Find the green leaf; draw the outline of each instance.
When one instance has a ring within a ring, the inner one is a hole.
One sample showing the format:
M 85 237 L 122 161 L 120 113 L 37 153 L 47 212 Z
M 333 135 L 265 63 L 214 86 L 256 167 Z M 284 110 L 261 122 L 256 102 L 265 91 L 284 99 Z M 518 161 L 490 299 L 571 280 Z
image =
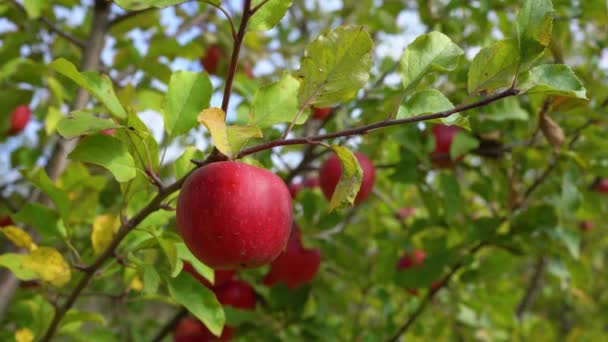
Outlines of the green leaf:
M 553 23 L 553 6 L 551 0 L 527 0 L 519 12 L 516 19 L 520 54 L 522 63 L 526 64 L 532 62 L 541 56 L 545 48 L 549 45 L 551 38 L 551 34 Z
M 204 155 L 193 146 L 187 146 L 183 153 L 180 157 L 176 159 L 173 165 L 175 169 L 175 177 L 180 178 L 184 176 L 196 166 L 190 161 L 193 159 L 202 159 Z
M 556 229 L 548 230 L 549 236 L 555 240 L 561 243 L 565 246 L 567 250 L 574 259 L 578 259 L 580 256 L 580 252 L 581 240 L 580 235 L 575 232 L 575 231 L 563 229 L 562 227 L 557 227 Z
M 188 0 L 148 0 L 144 1 L 140 0 L 115 0 L 116 4 L 124 9 L 129 10 L 141 10 L 153 7 L 162 8 L 182 3 L 188 2 Z
M 330 107 L 353 98 L 361 87 L 368 81 L 371 64 L 371 54 L 373 43 L 368 33 L 360 27 L 341 26 L 318 38 L 307 46 L 305 54 L 300 63 L 300 68 L 296 74 L 296 78 L 300 81 L 298 99 L 300 106 L 313 105 L 320 107 Z
M 170 266 L 171 266 L 171 272 L 173 277 L 178 274 L 181 268 L 182 264 L 178 263 L 177 254 L 176 244 L 172 241 L 167 239 L 161 238 L 157 238 L 158 243 L 166 256 Z
M 535 67 L 521 77 L 519 84 L 522 93 L 533 94 L 556 95 L 567 97 L 586 99 L 586 89 L 574 73 L 568 66 L 560 64 L 543 64 Z
M 187 273 L 183 272 L 174 278 L 166 278 L 167 283 L 170 295 L 174 298 L 176 302 L 182 305 L 205 325 L 214 335 L 219 336 L 225 323 L 225 315 L 222 307 L 211 290 L 206 287 Z
M 179 259 L 186 261 L 191 264 L 196 271 L 211 283 L 214 284 L 214 270 L 204 264 L 193 255 L 184 243 L 180 242 L 175 244 L 176 249 L 177 253 Z
M 285 15 L 287 11 L 292 4 L 292 0 L 270 0 L 262 6 L 250 19 L 248 25 L 248 31 L 262 31 L 271 29 L 278 24 Z M 252 3 L 251 8 L 253 8 L 266 0 L 253 0 Z
M 0 267 L 4 267 L 9 269 L 18 279 L 26 281 L 37 279 L 38 277 L 37 273 L 30 269 L 22 266 L 23 259 L 27 256 L 24 254 L 10 253 L 0 254 Z
M 254 96 L 249 115 L 249 123 L 264 128 L 270 127 L 278 123 L 288 123 L 292 122 L 299 111 L 297 96 L 300 83 L 292 76 L 286 73 L 279 81 L 260 88 Z M 301 124 L 307 120 L 307 115 L 301 114 L 296 123 Z
M 209 78 L 206 74 L 198 72 L 179 71 L 172 74 L 171 77 L 163 108 L 163 115 L 165 124 L 165 128 L 170 137 L 174 137 L 184 134 L 196 126 L 197 122 L 197 117 L 202 110 L 208 108 L 212 93 L 212 85 Z
M 578 189 L 576 182 L 580 179 L 580 175 L 577 174 L 571 169 L 566 172 L 562 175 L 561 194 L 561 205 L 560 216 L 563 218 L 574 218 L 577 210 L 581 204 L 582 200 L 582 196 Z
M 61 111 L 54 107 L 49 107 L 44 123 L 45 123 L 45 133 L 50 136 L 52 134 L 56 131 L 58 123 L 63 117 Z
M 503 121 L 512 120 L 528 121 L 529 115 L 527 111 L 522 108 L 519 101 L 516 97 L 509 97 L 503 99 L 499 101 L 496 101 L 486 106 L 481 109 L 479 114 L 483 115 L 483 119 L 499 122 Z
M 160 283 L 160 277 L 158 273 L 155 269 L 153 265 L 143 265 L 143 274 L 142 278 L 144 286 L 143 292 L 147 294 L 156 294 Z
M 75 138 L 84 135 L 94 134 L 106 129 L 111 129 L 120 128 L 121 126 L 108 119 L 102 119 L 90 113 L 82 111 L 73 111 L 70 115 L 61 119 L 57 125 L 57 130 L 60 135 L 67 139 Z
M 541 204 L 543 205 L 531 206 L 524 211 L 519 213 L 514 217 L 512 226 L 515 233 L 526 233 L 533 232 L 537 230 L 551 230 L 556 228 L 558 222 L 556 212 L 554 206 L 547 204 Z
M 444 214 L 448 222 L 453 222 L 462 217 L 465 210 L 464 205 L 465 201 L 462 195 L 458 181 L 455 177 L 447 173 L 442 172 L 439 176 L 439 182 L 443 199 Z
M 329 211 L 331 211 L 353 205 L 356 196 L 360 189 L 363 173 L 360 164 L 352 152 L 346 148 L 336 145 L 332 145 L 331 148 L 335 152 L 341 163 L 342 167 L 342 173 L 329 203 Z
M 38 188 L 52 200 L 62 217 L 67 217 L 70 209 L 70 201 L 68 195 L 62 190 L 56 187 L 42 168 L 37 167 L 34 169 L 21 171 L 23 177 Z
M 40 236 L 44 239 L 51 240 L 58 238 L 63 238 L 67 237 L 67 232 L 63 222 L 56 212 L 38 203 L 27 203 L 16 214 L 12 215 L 13 219 L 35 229 Z
M 61 323 L 61 327 L 78 322 L 89 322 L 96 323 L 102 325 L 107 325 L 106 321 L 103 315 L 93 312 L 85 312 L 74 309 L 70 309 L 66 314 Z
M 64 58 L 59 58 L 51 63 L 50 67 L 72 80 L 77 84 L 91 93 L 96 98 L 107 107 L 111 114 L 117 118 L 122 119 L 126 118 L 127 114 L 125 110 L 122 106 L 115 93 L 110 78 L 106 75 L 101 75 L 95 72 L 79 72 L 73 64 Z
M 479 51 L 471 63 L 468 74 L 468 93 L 492 92 L 499 88 L 509 86 L 513 80 L 517 71 L 519 60 L 519 53 L 517 43 L 512 39 L 499 41 L 494 44 Z
M 137 165 L 142 169 L 146 169 L 158 170 L 159 166 L 159 149 L 158 144 L 154 137 L 146 125 L 142 121 L 134 111 L 129 111 L 126 124 L 130 129 L 120 130 L 116 132 L 115 136 L 123 141 L 127 145 L 129 152 L 135 159 Z
M 135 163 L 133 158 L 124 143 L 114 137 L 99 134 L 86 137 L 82 139 L 76 148 L 69 154 L 69 158 L 72 160 L 85 162 L 95 164 L 103 167 L 110 171 L 118 182 L 125 182 L 134 178 L 136 174 Z
M 439 32 L 434 31 L 420 36 L 406 48 L 400 62 L 400 72 L 403 84 L 406 89 L 410 89 L 416 86 L 421 79 L 428 73 L 432 71 L 450 71 L 455 69 L 458 64 L 460 57 L 464 53 L 462 49 L 452 42 L 450 38 Z
M 214 107 L 203 110 L 198 117 L 199 122 L 206 126 L 210 132 L 215 146 L 219 151 L 230 158 L 234 158 L 245 144 L 252 138 L 260 138 L 264 135 L 258 126 L 227 126 L 225 122 L 225 113 L 221 108 Z
M 420 288 L 430 286 L 435 281 L 439 280 L 445 267 L 448 263 L 454 257 L 452 252 L 448 250 L 443 252 L 434 254 L 426 257 L 423 264 L 410 268 L 397 271 L 395 275 L 396 283 L 400 286 L 407 288 Z
M 454 108 L 454 106 L 447 97 L 446 97 L 439 91 L 435 89 L 426 89 L 413 94 L 404 105 L 400 106 L 397 114 L 397 118 L 404 118 L 446 111 Z M 441 118 L 441 122 L 450 125 L 462 120 L 462 117 L 458 112 L 445 118 Z
M 43 11 L 47 9 L 51 3 L 47 0 L 24 0 L 23 5 L 29 18 L 32 19 L 36 19 L 40 17 Z
M 450 147 L 450 159 L 454 160 L 470 151 L 471 151 L 479 147 L 480 143 L 476 138 L 465 132 L 461 131 L 462 132 L 457 133 L 454 138 Z

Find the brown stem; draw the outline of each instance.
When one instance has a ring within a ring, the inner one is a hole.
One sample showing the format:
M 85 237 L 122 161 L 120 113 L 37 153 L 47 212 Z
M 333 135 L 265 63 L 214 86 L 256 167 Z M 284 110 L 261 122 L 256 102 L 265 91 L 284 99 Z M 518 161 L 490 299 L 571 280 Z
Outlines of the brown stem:
M 544 256 L 540 256 L 537 261 L 534 270 L 532 277 L 524 295 L 521 300 L 517 306 L 516 315 L 520 321 L 524 313 L 530 308 L 537 296 L 542 286 L 542 279 L 546 268 L 547 258 Z
M 225 113 L 227 112 L 229 104 L 233 81 L 236 74 L 238 60 L 241 47 L 246 31 L 247 25 L 249 20 L 251 16 L 251 0 L 244 0 L 243 5 L 243 15 L 238 31 L 234 40 L 233 49 L 229 68 L 223 95 L 222 105 L 221 107 Z

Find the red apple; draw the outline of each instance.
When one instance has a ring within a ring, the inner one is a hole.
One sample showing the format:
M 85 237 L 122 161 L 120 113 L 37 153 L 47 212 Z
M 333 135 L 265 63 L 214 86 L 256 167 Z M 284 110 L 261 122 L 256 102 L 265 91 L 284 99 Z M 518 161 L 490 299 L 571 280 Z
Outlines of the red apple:
M 396 216 L 397 218 L 402 220 L 406 219 L 411 216 L 415 214 L 416 209 L 412 207 L 406 207 L 398 209 Z
M 23 131 L 31 118 L 32 113 L 27 105 L 21 105 L 16 107 L 11 114 L 10 126 L 8 134 L 11 135 L 15 135 Z
M 190 274 L 205 286 L 209 288 L 217 287 L 221 286 L 229 281 L 233 279 L 237 272 L 233 270 L 214 270 L 214 284 L 211 284 L 208 280 L 198 273 L 194 267 L 189 263 L 185 262 L 182 270 Z
M 0 227 L 3 227 L 13 225 L 13 223 L 12 219 L 8 216 L 3 216 L 5 217 L 0 217 Z
M 306 249 L 302 246 L 300 232 L 296 226 L 292 231 L 286 250 L 276 259 L 272 262 L 270 270 L 263 281 L 265 285 L 272 286 L 277 283 L 282 282 L 290 289 L 295 289 L 313 280 L 319 268 L 321 260 L 321 256 L 318 249 Z
M 246 282 L 239 280 L 230 280 L 223 285 L 214 289 L 214 291 L 219 302 L 223 305 L 231 306 L 238 309 L 249 310 L 254 310 L 256 303 L 256 295 L 254 289 Z
M 317 178 L 308 178 L 306 179 L 305 179 L 301 182 L 297 183 L 293 183 L 289 185 L 289 190 L 292 197 L 292 198 L 296 198 L 298 193 L 304 188 L 308 188 L 312 189 L 319 186 L 319 179 Z
M 399 261 L 397 267 L 399 270 L 408 269 L 413 267 L 422 265 L 426 257 L 425 252 L 420 250 L 416 250 L 411 254 L 407 253 L 402 256 Z
M 601 179 L 596 183 L 595 190 L 598 192 L 604 193 L 608 193 L 608 179 Z
M 584 220 L 586 221 L 582 221 L 579 226 L 579 229 L 584 232 L 591 231 L 593 228 L 593 222 L 588 220 Z
M 210 74 L 214 74 L 217 72 L 220 60 L 223 54 L 222 48 L 217 44 L 213 44 L 208 47 L 204 56 L 200 59 L 201 63 L 206 71 Z
M 322 165 L 319 171 L 319 180 L 320 186 L 326 198 L 330 200 L 342 174 L 342 166 L 340 161 L 336 155 L 334 154 Z M 355 152 L 354 154 L 361 166 L 363 173 L 360 189 L 355 199 L 355 204 L 360 204 L 370 195 L 375 181 L 375 169 L 371 161 L 362 152 Z
M 312 107 L 313 113 L 313 115 L 312 115 L 314 119 L 321 120 L 325 119 L 331 113 L 332 109 L 331 107 L 321 108 Z
M 205 327 L 203 323 L 192 317 L 187 317 L 180 320 L 173 333 L 173 342 L 200 342 L 223 341 L 228 341 L 234 337 L 234 329 L 230 327 L 225 326 L 220 337 L 215 336 Z
M 265 169 L 238 162 L 228 161 L 212 163 L 199 169 L 190 175 L 183 185 L 177 201 L 176 216 L 177 229 L 189 249 L 201 262 L 215 269 L 233 269 L 258 267 L 271 262 L 285 249 L 293 223 L 292 202 L 288 188 L 279 177 Z
M 432 131 L 435 138 L 435 148 L 431 154 L 431 159 L 434 164 L 441 168 L 450 168 L 454 166 L 453 162 L 450 157 L 450 149 L 454 138 L 456 134 L 462 130 L 459 126 L 450 126 L 439 124 L 433 125 Z

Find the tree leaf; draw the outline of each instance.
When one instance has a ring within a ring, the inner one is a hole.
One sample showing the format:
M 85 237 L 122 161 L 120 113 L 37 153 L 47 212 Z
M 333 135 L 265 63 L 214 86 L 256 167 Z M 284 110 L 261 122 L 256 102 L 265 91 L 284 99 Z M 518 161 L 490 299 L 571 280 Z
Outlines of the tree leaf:
M 433 113 L 449 110 L 454 108 L 454 105 L 439 91 L 435 89 L 426 89 L 413 94 L 404 105 L 400 106 L 397 114 L 397 118 L 404 118 Z M 461 115 L 458 112 L 446 118 L 442 118 L 441 121 L 449 125 L 450 125 L 462 119 Z
M 28 254 L 23 260 L 22 266 L 37 273 L 42 281 L 48 282 L 56 287 L 62 287 L 70 281 L 71 277 L 71 271 L 69 266 L 66 262 L 63 257 L 55 248 L 47 247 L 39 247 Z
M 477 139 L 466 132 L 461 131 L 456 134 L 450 146 L 450 159 L 454 160 L 470 151 L 471 151 L 479 147 L 480 143 Z
M 166 278 L 167 283 L 170 295 L 174 298 L 176 302 L 182 305 L 205 325 L 214 335 L 219 336 L 225 323 L 225 315 L 222 307 L 211 290 L 206 287 L 187 273 L 183 272 L 174 278 Z
M 225 155 L 232 159 L 251 138 L 260 138 L 263 136 L 259 127 L 255 126 L 227 126 L 225 122 L 225 113 L 221 108 L 213 107 L 202 111 L 198 117 L 198 121 L 207 127 L 211 134 L 215 147 Z
M 31 170 L 23 170 L 21 173 L 23 177 L 38 188 L 52 200 L 62 217 L 67 217 L 70 210 L 70 201 L 67 193 L 55 186 L 48 176 L 45 170 L 39 166 Z
M 444 214 L 447 221 L 455 225 L 463 216 L 465 209 L 464 205 L 465 201 L 462 195 L 458 181 L 455 177 L 447 173 L 443 172 L 439 174 L 439 181 L 443 202 Z
M 42 14 L 42 12 L 48 8 L 50 4 L 51 3 L 47 0 L 24 0 L 23 5 L 29 18 L 31 19 L 35 19 L 39 18 Z
M 20 248 L 25 248 L 31 251 L 37 248 L 37 247 L 30 235 L 26 232 L 20 228 L 16 226 L 5 226 L 0 229 L 0 233 L 1 232 L 16 246 Z
M 181 269 L 182 265 L 179 261 L 177 255 L 176 243 L 174 241 L 167 239 L 157 237 L 157 241 L 164 253 L 171 267 L 171 273 L 173 278 L 178 274 Z
M 107 323 L 103 315 L 93 312 L 85 312 L 74 309 L 70 309 L 66 314 L 62 321 L 61 326 L 63 327 L 69 324 L 77 322 L 89 322 L 96 323 L 102 325 L 106 325 Z
M 509 86 L 512 82 L 517 72 L 519 61 L 519 53 L 516 41 L 512 39 L 499 41 L 494 44 L 479 51 L 471 63 L 468 74 L 468 89 L 469 93 L 492 92 L 499 88 Z
M 212 91 L 212 86 L 208 76 L 206 74 L 198 72 L 180 71 L 172 73 L 163 108 L 163 116 L 167 133 L 172 137 L 178 136 L 186 133 L 197 125 L 197 116 L 201 110 L 209 107 Z
M 137 165 L 142 169 L 148 170 L 146 169 L 158 170 L 159 164 L 159 149 L 158 144 L 151 132 L 135 112 L 129 111 L 126 124 L 130 129 L 120 130 L 116 132 L 115 136 L 124 142 L 128 148 L 129 152 L 134 158 Z
M 336 145 L 332 145 L 331 148 L 335 152 L 341 163 L 342 167 L 342 173 L 338 183 L 330 200 L 329 207 L 329 211 L 331 211 L 353 205 L 356 196 L 360 189 L 363 173 L 360 164 L 352 152 L 346 148 Z
M 127 114 L 125 110 L 122 106 L 115 93 L 110 78 L 106 75 L 101 75 L 95 72 L 79 72 L 73 64 L 64 58 L 59 58 L 51 63 L 50 67 L 72 80 L 77 84 L 91 93 L 96 98 L 107 107 L 111 114 L 117 118 L 122 119 L 126 118 Z
M 67 139 L 70 139 L 86 135 L 94 134 L 106 129 L 111 129 L 120 128 L 121 126 L 108 119 L 102 119 L 90 113 L 82 111 L 72 111 L 70 115 L 63 118 L 57 123 L 57 130 L 60 135 Z
M 348 100 L 354 97 L 359 89 L 368 81 L 371 64 L 371 54 L 373 43 L 368 33 L 360 27 L 341 26 L 319 37 L 307 46 L 305 54 L 300 63 L 300 68 L 295 76 L 300 82 L 298 97 L 299 105 L 315 105 L 319 107 L 329 107 Z
M 15 338 L 15 342 L 33 342 L 34 340 L 34 335 L 32 331 L 28 328 L 20 328 L 15 331 L 14 338 Z M 25 0 L 26 4 L 29 1 Z
M 553 6 L 551 0 L 526 0 L 519 12 L 516 19 L 520 54 L 522 63 L 527 64 L 532 62 L 542 55 L 545 48 L 549 45 L 551 38 L 551 34 L 553 23 Z
M 160 283 L 160 277 L 158 273 L 152 265 L 143 265 L 143 272 L 142 276 L 143 280 L 143 292 L 147 294 L 156 294 Z
M 124 143 L 113 137 L 106 135 L 92 135 L 82 139 L 76 148 L 69 155 L 69 159 L 99 165 L 110 171 L 119 182 L 125 182 L 135 177 L 136 173 L 135 164 L 133 158 Z
M 186 261 L 191 264 L 196 271 L 211 283 L 214 284 L 214 270 L 204 264 L 193 255 L 183 242 L 174 244 L 177 250 L 178 259 L 179 258 L 182 260 Z
M 148 0 L 144 1 L 138 0 L 115 0 L 115 3 L 122 8 L 126 10 L 141 10 L 153 7 L 162 8 L 182 3 L 188 2 L 188 0 Z M 218 3 L 219 5 L 219 1 L 212 1 Z M 208 0 L 204 2 L 209 2 Z
M 249 123 L 264 128 L 270 127 L 279 123 L 289 123 L 293 121 L 299 110 L 297 96 L 300 83 L 291 75 L 285 74 L 279 81 L 262 87 L 256 92 L 250 109 L 249 118 Z M 308 115 L 300 115 L 296 123 L 301 124 L 307 120 Z
M 38 203 L 26 203 L 16 214 L 12 215 L 13 219 L 35 229 L 40 234 L 42 238 L 51 241 L 57 238 L 67 238 L 67 232 L 63 221 L 55 211 L 44 206 Z
M 27 256 L 24 254 L 10 253 L 0 254 L 0 267 L 5 267 L 9 269 L 18 279 L 26 281 L 37 279 L 38 277 L 37 273 L 29 269 L 23 267 L 22 264 L 23 258 Z
M 287 11 L 292 4 L 292 0 L 270 0 L 260 8 L 250 19 L 248 25 L 248 31 L 263 31 L 271 29 L 278 24 L 285 15 Z M 265 0 L 253 0 L 252 2 L 251 9 L 263 2 Z
M 535 67 L 521 77 L 519 84 L 522 93 L 533 94 L 556 95 L 567 97 L 586 99 L 586 89 L 578 78 L 568 66 L 560 64 L 543 64 Z
M 416 86 L 421 79 L 428 73 L 432 71 L 450 71 L 455 69 L 458 63 L 460 57 L 464 52 L 462 49 L 452 42 L 450 38 L 439 32 L 434 31 L 420 36 L 406 48 L 400 62 L 400 72 L 403 84 L 406 89 L 410 89 Z
M 121 224 L 118 216 L 106 215 L 97 216 L 94 220 L 92 225 L 91 242 L 96 255 L 98 255 L 104 252 L 110 244 L 113 238 L 118 231 Z

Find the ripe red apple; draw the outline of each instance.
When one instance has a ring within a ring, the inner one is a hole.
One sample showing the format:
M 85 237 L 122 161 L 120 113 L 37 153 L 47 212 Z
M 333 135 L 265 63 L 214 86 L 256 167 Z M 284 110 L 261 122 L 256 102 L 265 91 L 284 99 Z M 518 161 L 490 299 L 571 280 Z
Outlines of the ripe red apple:
M 318 120 L 322 120 L 326 118 L 331 113 L 332 109 L 331 107 L 321 108 L 312 107 L 313 113 L 313 118 Z
M 303 182 L 293 183 L 289 185 L 289 190 L 292 197 L 292 198 L 296 198 L 298 193 L 304 188 L 308 188 L 312 189 L 319 186 L 319 179 L 317 178 L 308 178 L 301 181 Z
M 246 282 L 239 280 L 230 280 L 223 285 L 214 289 L 214 291 L 219 302 L 223 305 L 231 306 L 238 309 L 249 310 L 254 310 L 256 303 L 256 295 L 254 289 Z
M 416 209 L 417 208 L 409 207 L 399 208 L 396 214 L 396 217 L 399 219 L 403 220 L 411 216 L 415 213 Z
M 211 284 L 206 278 L 199 274 L 193 266 L 189 263 L 185 262 L 183 267 L 183 271 L 190 274 L 205 286 L 209 288 L 212 288 L 221 286 L 234 278 L 237 272 L 233 270 L 214 270 L 214 284 Z
M 451 168 L 454 164 L 450 157 L 450 149 L 455 135 L 463 129 L 457 126 L 450 126 L 439 124 L 433 125 L 432 131 L 435 138 L 435 148 L 431 154 L 431 159 L 434 164 L 441 168 Z
M 8 133 L 10 135 L 15 135 L 23 131 L 31 118 L 32 113 L 27 105 L 21 105 L 16 107 L 11 114 L 10 127 Z
M 225 326 L 220 337 L 215 336 L 206 328 L 202 322 L 192 317 L 187 317 L 180 320 L 173 333 L 173 342 L 200 342 L 223 341 L 228 341 L 234 337 L 234 329 L 230 327 Z
M 582 221 L 579 226 L 579 229 L 584 232 L 590 231 L 592 230 L 594 226 L 592 221 L 586 220 L 584 221 Z
M 604 193 L 608 193 L 608 179 L 600 179 L 597 183 L 595 187 L 595 190 L 598 192 Z
M 295 289 L 313 280 L 319 268 L 321 260 L 321 256 L 318 249 L 307 249 L 302 246 L 301 241 L 301 233 L 296 226 L 292 231 L 286 250 L 276 259 L 272 262 L 270 270 L 262 282 L 268 286 L 272 286 L 277 283 L 282 282 L 290 289 Z
M 222 48 L 217 44 L 213 44 L 208 47 L 204 56 L 200 59 L 201 63 L 206 71 L 210 74 L 214 74 L 217 72 L 219 64 L 223 54 Z
M 13 225 L 13 223 L 12 219 L 8 216 L 2 216 L 4 217 L 0 217 L 0 228 L 3 227 Z
M 342 166 L 340 161 L 335 154 L 328 158 L 319 170 L 319 180 L 320 186 L 326 198 L 330 200 L 342 174 Z M 360 189 L 355 199 L 355 204 L 360 204 L 370 195 L 375 181 L 375 169 L 371 161 L 362 152 L 355 152 L 354 154 L 361 166 L 363 173 Z
M 227 161 L 213 163 L 203 167 L 192 173 L 185 182 L 178 197 L 176 215 L 177 229 L 189 249 L 201 262 L 215 269 L 233 269 L 258 267 L 271 262 L 284 250 L 291 231 L 293 221 L 292 202 L 288 188 L 279 177 L 265 169 L 238 162 Z

